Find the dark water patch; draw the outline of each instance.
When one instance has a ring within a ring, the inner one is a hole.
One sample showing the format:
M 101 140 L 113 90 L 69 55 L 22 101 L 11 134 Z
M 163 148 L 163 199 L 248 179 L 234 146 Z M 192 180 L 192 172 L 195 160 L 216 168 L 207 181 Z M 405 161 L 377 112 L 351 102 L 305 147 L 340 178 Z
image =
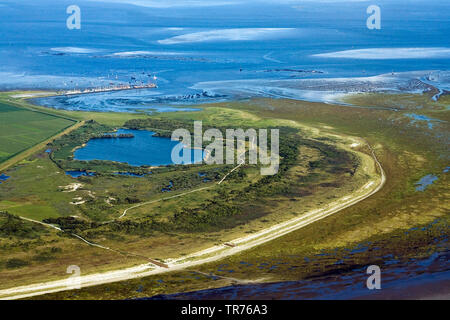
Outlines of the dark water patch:
M 203 178 L 202 181 L 204 183 L 210 182 L 213 180 L 207 177 L 207 173 L 203 172 L 198 172 L 198 176 L 201 178 Z
M 318 257 L 327 256 L 330 254 L 328 253 L 318 253 L 320 254 L 316 254 L 315 256 L 320 256 Z
M 419 265 L 423 267 L 431 267 L 437 260 L 441 260 L 441 262 L 444 262 L 444 258 L 446 260 L 450 257 L 447 255 L 442 255 L 438 252 L 436 252 L 432 254 L 427 258 L 422 260 L 418 260 L 417 263 Z
M 196 279 L 200 279 L 205 278 L 211 280 L 218 280 L 222 277 L 214 275 L 211 271 L 209 274 L 208 274 L 193 272 L 192 271 L 193 276 L 194 274 Z
M 226 273 L 233 273 L 236 272 L 232 269 L 228 269 L 228 264 L 223 264 L 218 267 L 217 272 Z
M 249 267 L 254 266 L 252 265 L 254 264 L 243 261 L 240 261 L 240 263 L 239 264 L 245 267 Z
M 392 260 L 388 260 L 383 263 L 386 265 L 391 265 L 400 263 L 400 261 L 396 259 L 390 259 Z
M 361 247 L 354 249 L 350 252 L 350 254 L 361 253 L 366 251 L 370 248 L 366 246 L 367 247 Z
M 153 173 L 151 172 L 140 174 L 128 172 L 116 172 L 112 174 L 117 175 L 133 177 L 140 177 L 138 178 L 144 177 Z
M 438 180 L 438 177 L 434 175 L 430 174 L 429 174 L 420 179 L 415 185 L 417 185 L 416 190 L 417 191 L 424 191 L 427 187 L 429 185 L 433 184 L 434 181 Z
M 422 115 L 411 113 L 407 113 L 409 114 L 404 114 L 408 117 L 412 119 L 411 123 L 414 124 L 418 121 L 422 121 L 426 122 L 429 129 L 433 129 L 434 124 L 437 122 L 443 122 L 443 121 L 438 119 L 430 118 L 424 115 Z
M 1 174 L 0 177 L 0 184 L 9 179 L 11 177 L 4 174 Z
M 92 177 L 96 175 L 96 173 L 94 172 L 90 172 L 75 170 L 71 171 L 66 171 L 65 173 L 73 178 L 78 178 L 82 176 L 87 176 Z
M 148 299 L 187 299 L 198 300 L 221 299 L 238 299 L 242 300 L 255 299 L 281 299 L 285 300 L 298 299 L 357 299 L 363 297 L 375 298 L 380 295 L 390 294 L 395 290 L 400 297 L 408 296 L 411 287 L 426 285 L 434 289 L 446 289 L 448 293 L 450 276 L 447 259 L 439 253 L 425 260 L 419 260 L 410 264 L 388 265 L 382 266 L 382 290 L 368 290 L 366 286 L 367 275 L 364 268 L 351 271 L 338 277 L 321 277 L 305 280 L 243 285 L 235 285 L 219 288 L 147 298 Z M 441 271 L 434 272 L 432 267 L 438 260 L 441 265 Z M 417 292 L 418 296 L 431 293 L 428 291 Z
M 161 192 L 168 192 L 172 191 L 173 187 L 173 181 L 169 181 L 169 185 L 166 186 L 161 189 Z
M 342 258 L 333 264 L 340 266 L 326 272 L 320 271 L 317 275 L 297 281 L 286 281 L 271 283 L 263 283 L 244 285 L 235 285 L 222 288 L 197 291 L 164 296 L 165 299 L 278 299 L 348 299 L 371 298 L 377 297 L 381 294 L 391 294 L 394 290 L 398 298 L 407 297 L 414 289 L 418 299 L 425 297 L 424 295 L 437 294 L 432 290 L 441 289 L 446 286 L 446 295 L 450 290 L 450 252 L 448 248 L 447 224 L 437 229 L 441 230 L 434 238 L 433 248 L 437 248 L 424 257 L 403 257 L 397 253 L 389 252 L 373 258 L 382 270 L 382 290 L 368 290 L 366 286 L 367 276 L 367 265 L 350 264 L 346 268 L 347 263 Z M 354 255 L 364 255 L 366 251 L 372 251 L 375 245 L 369 242 L 364 242 L 341 252 L 355 251 Z M 263 267 L 267 273 L 279 268 L 279 258 L 271 261 L 258 263 L 255 267 Z M 223 264 L 218 267 L 221 272 L 230 272 L 232 265 Z M 293 264 L 285 270 L 298 270 L 304 266 Z M 419 228 L 411 228 L 410 232 L 429 232 Z M 427 229 L 440 221 L 436 219 L 424 228 Z M 239 265 L 246 266 L 248 262 L 240 260 Z M 430 290 L 417 290 L 425 286 Z

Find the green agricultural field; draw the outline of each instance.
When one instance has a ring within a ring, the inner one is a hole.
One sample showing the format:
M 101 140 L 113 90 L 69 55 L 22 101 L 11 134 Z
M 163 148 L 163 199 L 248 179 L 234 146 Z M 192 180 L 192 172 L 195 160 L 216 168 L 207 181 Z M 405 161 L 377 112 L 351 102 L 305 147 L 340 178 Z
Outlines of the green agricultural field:
M 75 122 L 69 119 L 49 114 L 10 105 L 0 101 L 0 164 L 19 153 L 49 138 L 57 133 L 74 124 Z

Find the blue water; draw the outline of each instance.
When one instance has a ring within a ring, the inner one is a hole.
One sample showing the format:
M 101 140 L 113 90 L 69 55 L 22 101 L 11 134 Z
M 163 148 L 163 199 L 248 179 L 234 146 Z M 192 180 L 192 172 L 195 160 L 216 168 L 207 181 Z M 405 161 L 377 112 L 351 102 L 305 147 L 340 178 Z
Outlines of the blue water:
M 304 280 L 236 285 L 210 289 L 150 297 L 149 299 L 215 300 L 232 300 L 236 299 L 245 300 L 249 299 L 258 300 L 275 299 L 279 300 L 328 299 L 390 299 L 415 299 L 436 296 L 442 294 L 447 296 L 450 291 L 450 264 L 448 248 L 448 236 L 443 232 L 441 236 L 435 239 L 437 251 L 424 258 L 409 258 L 396 254 L 388 254 L 378 259 L 381 270 L 381 290 L 368 290 L 366 286 L 367 276 L 367 266 L 356 266 L 344 271 L 338 270 L 333 274 L 309 278 Z M 229 272 L 233 271 L 228 264 L 221 264 L 217 270 L 211 270 L 209 278 L 216 281 L 221 276 L 226 277 Z M 370 243 L 358 245 L 357 251 L 348 249 L 355 254 L 361 253 L 360 249 L 369 246 L 371 250 L 376 250 Z M 273 269 L 277 266 L 269 263 L 260 263 L 260 268 Z M 425 233 L 437 220 L 421 230 Z M 351 267 L 350 262 L 341 260 L 338 264 L 346 264 Z M 240 265 L 250 265 L 246 262 L 241 261 Z M 291 271 L 298 266 L 291 266 Z M 279 265 L 283 264 L 280 260 Z
M 387 271 L 382 268 L 382 290 L 368 290 L 365 286 L 367 276 L 363 270 L 352 270 L 352 273 L 340 274 L 333 279 L 332 277 L 320 279 L 257 284 L 229 286 L 220 288 L 168 295 L 163 295 L 147 298 L 157 300 L 161 299 L 200 300 L 268 300 L 272 299 L 283 300 L 298 300 L 313 299 L 324 300 L 357 299 L 385 299 L 391 295 L 397 299 L 404 299 L 409 297 L 413 299 L 423 298 L 436 292 L 447 294 L 450 287 L 450 270 L 428 273 L 411 272 L 409 268 L 402 266 Z M 434 292 L 430 290 L 428 286 L 434 287 Z M 211 279 L 216 280 L 212 275 Z
M 74 154 L 74 159 L 83 161 L 96 160 L 106 160 L 126 163 L 133 166 L 157 166 L 174 164 L 171 158 L 172 149 L 180 142 L 170 140 L 169 138 L 155 137 L 154 132 L 141 130 L 119 129 L 116 134 L 133 134 L 134 138 L 120 139 L 92 139 L 87 143 L 85 147 L 76 150 Z M 184 149 L 183 151 L 191 152 L 191 163 L 200 161 L 203 159 L 194 159 L 195 152 L 190 149 Z
M 66 171 L 65 173 L 73 178 L 78 178 L 82 176 L 91 176 L 89 177 L 95 176 L 95 173 L 91 172 L 82 171 L 76 170 L 68 170 L 70 171 Z
M 416 190 L 417 191 L 424 191 L 427 187 L 429 185 L 433 184 L 434 181 L 438 180 L 438 177 L 434 175 L 430 174 L 429 174 L 420 179 L 416 184 L 417 185 Z
M 417 121 L 424 121 L 426 122 L 429 129 L 433 129 L 434 122 L 443 122 L 443 121 L 438 119 L 430 118 L 424 115 L 422 115 L 411 113 L 407 113 L 409 114 L 404 114 L 408 117 L 413 119 L 412 123 L 414 124 Z
M 134 177 L 144 177 L 149 174 L 151 174 L 151 171 L 150 173 L 140 174 L 133 173 L 127 172 L 118 172 L 114 173 L 114 174 L 118 175 Z
M 171 192 L 174 185 L 173 186 L 173 181 L 169 181 L 169 184 L 161 189 L 161 192 Z
M 11 177 L 4 174 L 1 174 L 0 177 L 0 184 L 5 181 L 9 179 Z
M 142 90 L 39 99 L 39 103 L 53 107 L 80 110 L 134 111 L 139 110 L 175 111 L 177 105 L 219 101 L 252 96 L 297 97 L 314 100 L 322 98 L 310 92 L 312 87 L 320 93 L 326 87 L 318 83 L 311 87 L 296 80 L 344 77 L 363 77 L 419 70 L 448 70 L 450 56 L 448 52 L 417 57 L 397 52 L 393 54 L 384 51 L 376 57 L 365 58 L 358 51 L 349 58 L 314 56 L 347 50 L 371 49 L 420 48 L 426 53 L 432 48 L 449 49 L 450 19 L 450 2 L 433 0 L 380 0 L 376 2 L 382 9 L 382 30 L 369 30 L 366 26 L 368 1 L 328 2 L 301 1 L 231 1 L 205 0 L 190 2 L 167 0 L 161 2 L 132 0 L 98 1 L 79 0 L 75 3 L 82 9 L 81 30 L 67 30 L 65 10 L 73 1 L 27 0 L 0 0 L 0 89 L 33 88 L 54 88 L 65 89 L 107 85 L 111 83 L 135 83 L 151 81 L 156 76 L 157 89 Z M 439 75 L 427 81 L 438 84 L 450 79 Z M 340 85 L 332 90 L 351 91 L 346 85 Z M 273 80 L 287 81 L 273 84 Z

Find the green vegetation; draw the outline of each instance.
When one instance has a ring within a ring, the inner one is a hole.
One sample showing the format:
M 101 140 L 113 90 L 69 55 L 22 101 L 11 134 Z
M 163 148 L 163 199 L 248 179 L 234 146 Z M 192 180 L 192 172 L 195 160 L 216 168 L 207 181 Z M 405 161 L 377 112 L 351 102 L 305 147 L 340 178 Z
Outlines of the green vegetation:
M 99 173 L 112 172 L 131 172 L 139 174 L 147 173 L 149 172 L 148 168 L 138 168 L 125 164 L 109 161 L 79 161 L 73 159 L 73 154 L 76 148 L 80 147 L 86 143 L 91 139 L 97 138 L 107 132 L 112 132 L 115 128 L 107 125 L 101 124 L 93 120 L 87 120 L 83 126 L 57 139 L 47 146 L 53 150 L 50 157 L 58 167 L 65 171 L 70 170 L 90 171 Z
M 362 186 L 369 178 L 363 169 L 369 164 L 361 156 L 371 152 L 362 144 L 350 149 L 347 137 L 361 137 L 368 141 L 375 151 L 387 175 L 387 182 L 382 190 L 368 199 L 297 231 L 221 261 L 200 266 L 194 269 L 49 295 L 46 298 L 131 298 L 229 285 L 231 280 L 207 277 L 198 273 L 229 276 L 220 266 L 225 265 L 236 279 L 275 281 L 304 279 L 324 275 L 335 275 L 358 266 L 381 263 L 380 256 L 391 254 L 400 258 L 418 257 L 437 250 L 433 239 L 448 236 L 449 188 L 448 174 L 442 171 L 448 166 L 448 112 L 444 96 L 437 106 L 428 95 L 380 95 L 358 95 L 358 104 L 367 108 L 348 107 L 288 100 L 257 99 L 246 102 L 222 103 L 202 106 L 202 111 L 159 114 L 152 116 L 139 115 L 127 116 L 120 122 L 117 115 L 92 114 L 58 111 L 50 111 L 82 120 L 96 120 L 85 125 L 70 139 L 55 140 L 55 162 L 67 169 L 76 163 L 69 159 L 72 150 L 100 131 L 124 126 L 141 129 L 159 130 L 161 135 L 181 126 L 186 128 L 194 120 L 202 120 L 204 128 L 219 126 L 224 127 L 282 128 L 281 147 L 282 161 L 279 174 L 271 177 L 260 177 L 257 166 L 243 166 L 219 186 L 213 185 L 230 169 L 226 166 L 209 166 L 199 165 L 161 168 L 142 178 L 111 176 L 112 164 L 90 162 L 79 168 L 100 172 L 97 177 L 68 178 L 43 152 L 33 155 L 7 172 L 12 178 L 0 186 L 0 209 L 11 213 L 33 217 L 37 212 L 25 206 L 52 208 L 53 215 L 38 215 L 39 218 L 81 235 L 92 241 L 121 251 L 159 259 L 177 257 L 260 230 L 318 207 L 322 207 L 334 199 L 350 194 Z M 90 247 L 60 232 L 47 231 L 39 243 L 34 239 L 8 240 L 0 256 L 1 279 L 4 287 L 67 276 L 64 269 L 50 274 L 49 270 L 58 270 L 60 264 L 83 261 L 83 273 L 96 272 L 144 263 L 144 259 L 121 255 Z M 110 223 L 133 204 L 155 200 L 206 186 L 211 188 L 181 197 L 149 203 L 128 212 L 125 218 Z M 441 120 L 430 129 L 426 123 L 416 122 L 405 115 L 411 111 Z M 440 178 L 422 192 L 416 191 L 415 183 L 426 174 L 433 174 Z M 8 259 L 20 259 L 27 264 L 16 264 L 23 274 L 19 275 L 5 267 Z M 349 250 L 368 245 L 369 250 L 349 255 Z M 167 195 L 161 191 L 171 180 L 175 188 Z M 63 188 L 74 183 L 83 185 L 70 193 Z M 50 247 L 64 248 L 62 252 L 50 253 Z M 198 172 L 203 172 L 210 181 L 204 183 Z M 410 231 L 414 227 L 423 227 L 427 231 Z M 277 266 L 266 269 L 261 263 Z M 136 294 L 136 288 L 141 285 L 145 288 Z M 395 103 L 396 112 L 387 107 Z M 78 205 L 68 204 L 85 201 Z
M 6 212 L 0 212 L 0 238 L 4 238 L 29 239 L 33 239 L 38 238 L 40 234 L 45 233 L 47 231 L 44 226 L 29 222 L 23 220 L 17 217 Z
M 442 95 L 438 101 L 430 100 L 431 94 L 388 94 L 366 93 L 352 95 L 344 97 L 344 102 L 350 103 L 359 106 L 365 106 L 371 108 L 382 108 L 402 110 L 433 112 L 443 111 L 447 110 L 450 103 L 450 95 Z
M 11 269 L 22 268 L 20 267 L 28 266 L 29 264 L 28 262 L 17 258 L 13 258 L 6 261 L 6 268 Z
M 276 196 L 282 197 L 288 188 L 294 188 L 292 181 L 287 181 L 283 179 L 289 169 L 290 169 L 297 163 L 298 149 L 301 142 L 296 131 L 286 128 L 281 130 L 280 153 L 281 161 L 280 168 L 277 174 L 272 176 L 267 176 L 253 183 L 248 184 L 243 190 L 243 192 L 226 192 L 223 189 L 219 191 L 220 197 L 215 197 L 194 207 L 183 207 L 179 209 L 166 221 L 151 220 L 128 222 L 115 222 L 110 226 L 115 230 L 125 230 L 130 233 L 136 232 L 136 229 L 143 231 L 149 231 L 154 230 L 163 231 L 206 232 L 217 231 L 242 225 L 256 218 L 263 216 L 268 213 L 263 210 L 256 212 L 247 205 L 258 198 L 278 195 Z M 244 170 L 233 172 L 227 179 L 234 181 L 245 181 L 247 175 Z M 178 185 L 177 180 L 173 185 Z
M 411 258 L 429 257 L 430 253 L 445 250 L 444 246 L 436 246 L 436 240 L 445 241 L 449 234 L 449 175 L 442 171 L 448 166 L 449 154 L 449 138 L 448 123 L 439 122 L 431 129 L 424 123 L 414 122 L 404 115 L 414 108 L 416 113 L 447 121 L 450 113 L 440 106 L 434 107 L 429 95 L 412 95 L 409 105 L 402 111 L 374 108 L 373 106 L 389 106 L 392 100 L 406 97 L 380 95 L 360 95 L 358 104 L 372 107 L 368 108 L 358 108 L 285 100 L 258 99 L 245 103 L 229 103 L 210 106 L 215 110 L 222 107 L 248 114 L 260 119 L 283 119 L 317 127 L 332 133 L 336 132 L 365 138 L 374 148 L 387 176 L 386 185 L 375 195 L 328 218 L 265 244 L 219 261 L 188 270 L 88 288 L 75 292 L 63 292 L 44 296 L 47 298 L 79 299 L 92 298 L 128 298 L 189 291 L 228 285 L 234 283 L 219 276 L 230 277 L 228 270 L 233 270 L 232 277 L 243 280 L 256 280 L 262 278 L 267 281 L 300 280 L 327 275 L 333 276 L 352 269 L 372 264 L 383 265 L 385 260 L 381 257 L 388 255 L 397 260 L 406 261 Z M 426 174 L 434 174 L 439 178 L 423 192 L 416 191 L 415 183 Z M 324 165 L 310 157 L 311 167 L 319 168 Z M 315 187 L 309 184 L 309 174 L 305 184 L 305 191 L 314 191 Z M 189 115 L 175 114 L 167 116 L 179 119 Z M 353 249 L 368 248 L 349 254 Z M 396 100 L 397 107 L 406 101 Z M 442 98 L 439 103 L 449 105 Z M 137 287 L 144 288 L 136 293 Z M 211 274 L 212 278 L 201 275 Z M 297 207 L 302 203 L 295 201 Z M 420 104 L 423 108 L 415 108 Z M 334 182 L 326 182 L 328 186 Z
M 67 118 L 54 115 L 48 113 L 35 111 L 14 106 L 5 103 L 0 100 L 0 163 L 5 161 L 21 152 L 54 135 L 75 123 L 76 122 Z
M 162 259 L 178 256 L 264 228 L 302 213 L 360 187 L 367 179 L 360 171 L 359 157 L 353 156 L 353 152 L 335 146 L 339 139 L 321 136 L 311 139 L 310 134 L 292 122 L 258 117 L 251 113 L 226 107 L 206 106 L 205 111 L 154 115 L 150 116 L 135 115 L 136 119 L 124 118 L 122 123 L 116 122 L 116 114 L 111 114 L 111 119 L 95 114 L 95 120 L 88 119 L 86 114 L 51 110 L 59 115 L 85 120 L 83 125 L 47 145 L 53 151 L 50 156 L 41 150 L 10 169 L 11 179 L 0 188 L 0 210 L 57 225 L 69 233 L 50 232 L 41 243 L 31 242 L 21 244 L 22 252 L 11 248 L 4 251 L 4 256 L 21 259 L 29 263 L 21 267 L 22 276 L 2 272 L 1 277 L 10 277 L 8 281 L 30 281 L 46 277 L 42 269 L 54 270 L 60 259 L 68 259 L 69 249 L 60 254 L 47 254 L 48 246 L 67 247 L 76 243 L 78 257 L 84 257 L 84 272 L 114 269 L 121 265 L 130 266 L 143 259 L 133 259 L 128 255 L 118 260 L 117 254 L 91 248 L 68 234 L 75 233 L 89 240 L 122 252 Z M 152 174 L 139 178 L 111 174 L 115 172 L 148 172 L 151 168 L 137 167 L 106 161 L 73 161 L 73 150 L 92 138 L 121 127 L 157 130 L 163 135 L 175 128 L 189 128 L 196 119 L 203 120 L 203 130 L 216 126 L 216 119 L 220 119 L 220 129 L 231 128 L 280 128 L 280 169 L 278 175 L 261 177 L 258 165 L 246 165 L 230 174 L 221 186 L 215 185 L 234 166 L 226 165 L 204 165 L 170 166 L 151 169 Z M 74 179 L 64 174 L 64 170 L 78 170 L 95 171 L 96 175 Z M 134 204 L 148 203 L 130 211 L 123 219 L 117 220 L 124 210 Z M 201 190 L 182 197 L 165 200 L 160 199 L 196 189 Z M 104 263 L 101 267 L 94 262 L 93 251 Z M 170 193 L 161 192 L 168 184 L 172 185 Z M 29 254 L 30 250 L 43 253 L 38 256 Z
M 237 255 L 235 259 L 226 259 L 219 262 L 198 268 L 112 283 L 76 290 L 60 292 L 39 296 L 39 299 L 48 300 L 70 299 L 77 300 L 91 299 L 95 300 L 104 299 L 129 299 L 142 298 L 228 286 L 237 284 L 232 278 L 243 280 L 265 279 L 265 281 L 292 281 L 307 280 L 311 281 L 330 278 L 339 279 L 347 272 L 357 269 L 364 269 L 369 265 L 374 264 L 379 266 L 383 269 L 388 268 L 388 264 L 393 261 L 406 264 L 410 259 L 418 259 L 430 257 L 430 252 L 438 252 L 445 256 L 445 245 L 436 248 L 436 242 L 444 243 L 448 235 L 449 222 L 447 218 L 429 224 L 419 225 L 413 230 L 396 230 L 380 236 L 372 236 L 361 242 L 356 242 L 346 246 L 338 246 L 323 250 L 308 246 L 304 248 L 300 247 L 306 242 L 300 231 L 296 232 L 244 254 Z M 313 228 L 306 233 L 318 230 Z M 328 224 L 328 229 L 332 228 L 332 224 Z

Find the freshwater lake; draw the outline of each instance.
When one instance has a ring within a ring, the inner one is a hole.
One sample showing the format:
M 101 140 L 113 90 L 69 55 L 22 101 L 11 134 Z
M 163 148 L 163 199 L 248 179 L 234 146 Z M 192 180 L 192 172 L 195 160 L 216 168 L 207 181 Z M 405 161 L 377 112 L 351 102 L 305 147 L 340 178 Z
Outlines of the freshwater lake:
M 115 134 L 133 134 L 134 138 L 116 138 L 92 139 L 87 143 L 85 147 L 76 150 L 74 154 L 74 159 L 83 161 L 98 160 L 106 160 L 124 163 L 134 166 L 158 166 L 174 164 L 171 158 L 172 149 L 180 143 L 176 141 L 173 141 L 168 138 L 154 136 L 155 133 L 151 131 L 124 129 L 119 129 Z M 190 164 L 202 161 L 204 151 L 195 153 L 193 149 L 183 149 L 191 152 L 191 162 L 183 164 Z

